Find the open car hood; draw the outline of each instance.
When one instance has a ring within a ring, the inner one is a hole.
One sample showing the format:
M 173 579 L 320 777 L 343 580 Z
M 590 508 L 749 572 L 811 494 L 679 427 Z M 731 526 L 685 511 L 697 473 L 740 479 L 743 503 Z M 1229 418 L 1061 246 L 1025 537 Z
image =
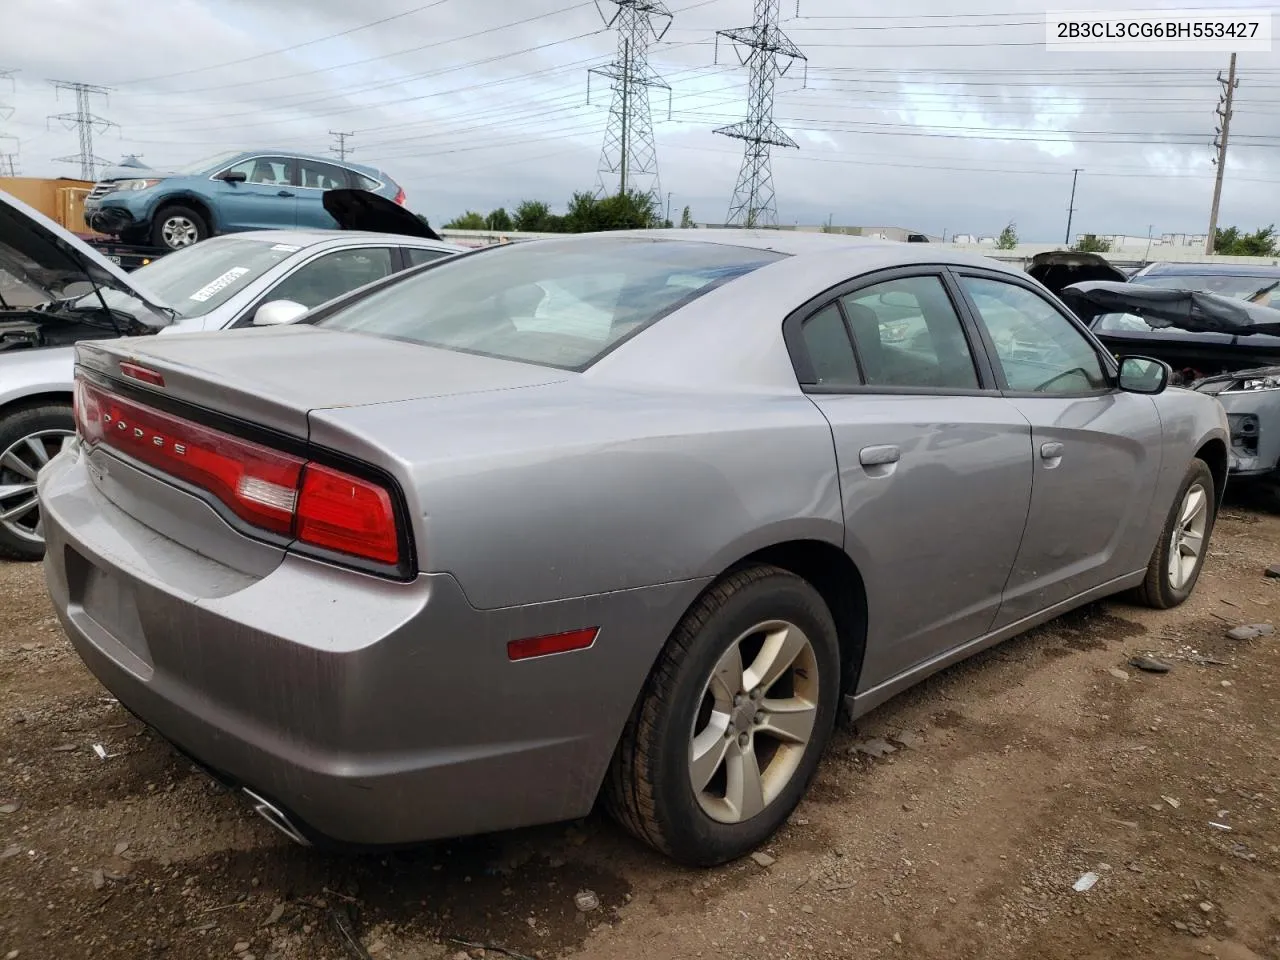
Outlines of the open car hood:
M 51 301 L 93 292 L 85 290 L 65 292 L 71 284 L 86 283 L 103 290 L 117 290 L 142 302 L 150 312 L 138 320 L 148 326 L 163 327 L 170 323 L 168 310 L 161 302 L 143 289 L 120 268 L 58 224 L 6 192 L 0 190 L 0 269 L 21 284 L 33 289 Z
M 1056 294 L 1069 285 L 1089 281 L 1104 281 L 1123 282 L 1128 278 L 1125 273 L 1098 254 L 1067 251 L 1052 251 L 1035 255 L 1026 269 L 1027 273 Z
M 1070 285 L 1059 291 L 1060 298 L 1087 323 L 1105 313 L 1125 313 L 1139 316 L 1150 326 L 1157 329 L 1172 328 L 1194 333 L 1216 333 L 1234 335 L 1263 334 L 1280 337 L 1280 310 L 1206 292 L 1169 289 L 1140 284 L 1105 281 L 1089 281 Z
M 325 191 L 322 200 L 325 210 L 338 222 L 340 229 L 403 235 L 435 240 L 442 239 L 437 233 L 415 215 L 403 207 L 381 196 L 366 190 L 345 188 Z

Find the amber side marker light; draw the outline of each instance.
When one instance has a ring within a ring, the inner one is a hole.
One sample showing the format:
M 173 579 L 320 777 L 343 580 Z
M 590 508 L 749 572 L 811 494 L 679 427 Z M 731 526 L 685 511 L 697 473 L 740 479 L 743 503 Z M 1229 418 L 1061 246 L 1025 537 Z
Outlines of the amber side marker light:
M 592 627 L 563 633 L 510 641 L 507 646 L 508 656 L 511 661 L 518 661 L 560 653 L 586 649 L 593 645 L 599 633 L 599 627 Z

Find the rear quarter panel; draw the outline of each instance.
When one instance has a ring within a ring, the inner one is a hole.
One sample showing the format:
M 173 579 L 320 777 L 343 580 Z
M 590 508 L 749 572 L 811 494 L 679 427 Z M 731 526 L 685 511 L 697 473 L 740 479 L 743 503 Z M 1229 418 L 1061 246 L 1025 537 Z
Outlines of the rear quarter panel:
M 609 388 L 574 377 L 551 385 L 354 408 L 312 411 L 311 442 L 347 451 L 386 468 L 403 481 L 421 570 L 454 574 L 472 604 L 484 609 L 535 603 L 712 576 L 757 549 L 791 539 L 815 539 L 842 546 L 843 520 L 830 428 L 804 395 L 715 395 Z
M 69 346 L 30 350 L 22 350 L 0 355 L 0 416 L 7 407 L 34 397 L 56 394 L 69 403 L 72 395 L 74 366 L 74 348 Z

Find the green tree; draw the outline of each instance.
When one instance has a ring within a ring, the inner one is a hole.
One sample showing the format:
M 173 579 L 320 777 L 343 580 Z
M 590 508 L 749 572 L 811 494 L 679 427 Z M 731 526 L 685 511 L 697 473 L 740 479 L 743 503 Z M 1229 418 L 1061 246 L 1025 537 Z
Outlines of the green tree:
M 1280 240 L 1277 236 L 1274 224 L 1250 233 L 1241 233 L 1238 227 L 1219 228 L 1215 231 L 1214 252 L 1222 255 L 1243 256 L 1272 257 L 1280 254 Z
M 511 217 L 502 206 L 490 212 L 486 219 L 486 229 L 499 232 L 510 232 L 515 228 Z
M 1111 249 L 1111 242 L 1104 239 L 1100 239 L 1097 235 L 1091 234 L 1084 234 L 1072 249 L 1077 252 L 1088 253 L 1108 253 Z
M 549 205 L 541 201 L 525 200 L 517 206 L 514 218 L 515 230 L 525 232 L 548 232 L 548 222 L 551 217 Z
M 679 226 L 684 229 L 696 228 L 696 224 L 691 215 L 690 207 L 687 204 L 683 209 Z
M 443 229 L 464 230 L 483 230 L 488 229 L 485 217 L 477 212 L 468 210 L 464 214 L 445 224 Z
M 1011 220 L 1001 232 L 996 242 L 996 248 L 1002 250 L 1010 250 L 1015 248 L 1019 242 L 1015 223 Z

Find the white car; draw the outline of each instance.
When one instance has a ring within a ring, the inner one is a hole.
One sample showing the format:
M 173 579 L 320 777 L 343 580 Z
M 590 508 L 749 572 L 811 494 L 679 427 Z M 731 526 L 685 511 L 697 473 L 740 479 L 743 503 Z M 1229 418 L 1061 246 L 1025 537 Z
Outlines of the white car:
M 75 433 L 72 402 L 75 341 L 147 334 L 204 331 L 289 322 L 316 306 L 397 271 L 463 252 L 466 248 L 443 242 L 411 213 L 364 191 L 334 190 L 325 205 L 347 230 L 258 231 L 218 237 L 167 255 L 129 274 L 40 213 L 0 190 L 0 557 L 39 560 L 45 550 L 35 480 L 39 468 L 58 451 L 65 437 Z

